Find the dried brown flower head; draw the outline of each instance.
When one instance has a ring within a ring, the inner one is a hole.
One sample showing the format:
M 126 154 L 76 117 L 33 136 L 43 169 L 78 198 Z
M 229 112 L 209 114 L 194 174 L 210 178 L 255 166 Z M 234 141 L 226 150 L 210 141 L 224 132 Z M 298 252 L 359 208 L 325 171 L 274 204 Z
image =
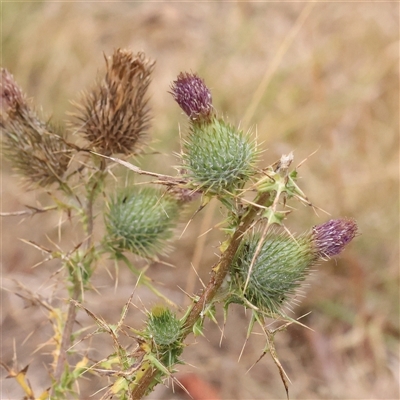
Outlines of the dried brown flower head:
M 145 54 L 140 52 L 135 55 L 130 51 L 117 49 L 110 60 L 106 58 L 106 73 L 105 78 L 98 82 L 91 92 L 85 94 L 82 103 L 77 105 L 79 110 L 76 115 L 80 125 L 78 128 L 89 142 L 92 149 L 107 155 L 118 153 L 128 154 L 137 153 L 149 127 L 150 118 L 149 113 L 148 100 L 144 97 L 151 80 L 150 76 L 154 67 L 154 62 L 145 58 Z
M 48 122 L 41 121 L 36 112 L 28 104 L 26 97 L 15 81 L 12 75 L 5 69 L 1 69 L 0 96 L 1 101 L 0 114 L 0 125 L 2 132 L 4 154 L 11 162 L 15 170 L 24 177 L 27 183 L 34 186 L 38 185 L 44 187 L 56 182 L 60 183 L 70 161 L 69 150 L 57 129 Z

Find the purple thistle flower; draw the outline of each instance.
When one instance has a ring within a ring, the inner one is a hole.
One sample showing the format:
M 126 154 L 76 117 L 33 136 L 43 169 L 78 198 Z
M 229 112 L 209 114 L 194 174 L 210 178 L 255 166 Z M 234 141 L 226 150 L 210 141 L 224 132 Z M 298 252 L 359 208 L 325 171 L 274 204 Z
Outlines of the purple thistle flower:
M 313 237 L 319 257 L 328 258 L 339 254 L 352 239 L 357 235 L 358 231 L 357 223 L 354 219 L 346 218 L 331 220 L 321 225 L 313 226 Z
M 181 72 L 171 86 L 171 93 L 177 103 L 192 121 L 198 120 L 203 121 L 208 121 L 213 114 L 212 97 L 210 92 L 203 80 L 195 74 Z

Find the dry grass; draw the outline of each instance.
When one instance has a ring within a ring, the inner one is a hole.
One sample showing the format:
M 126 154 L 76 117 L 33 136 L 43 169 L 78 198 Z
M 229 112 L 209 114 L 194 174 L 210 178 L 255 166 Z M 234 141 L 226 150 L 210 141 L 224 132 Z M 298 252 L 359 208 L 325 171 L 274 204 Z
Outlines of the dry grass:
M 178 125 L 184 120 L 168 92 L 170 83 L 180 71 L 197 71 L 211 88 L 216 108 L 233 122 L 255 130 L 267 149 L 261 163 L 266 166 L 293 149 L 298 162 L 317 150 L 300 169 L 304 189 L 311 201 L 335 217 L 347 216 L 356 218 L 362 232 L 340 259 L 325 263 L 316 274 L 296 316 L 312 311 L 305 321 L 315 332 L 292 326 L 277 338 L 278 353 L 293 383 L 290 388 L 292 398 L 399 399 L 399 300 L 398 217 L 399 39 L 398 35 L 399 5 L 394 3 L 263 3 L 136 3 L 43 3 L 2 3 L 2 65 L 10 70 L 19 84 L 55 119 L 66 120 L 65 112 L 72 110 L 68 100 L 79 98 L 80 91 L 91 86 L 97 73 L 104 65 L 102 53 L 111 54 L 114 48 L 131 48 L 157 60 L 154 78 L 150 88 L 154 118 L 152 132 L 154 149 L 162 152 L 164 156 L 142 158 L 143 166 L 165 173 L 165 165 L 177 164 L 170 152 L 179 150 Z M 185 359 L 198 367 L 198 373 L 218 386 L 224 399 L 284 398 L 285 394 L 276 369 L 271 360 L 266 357 L 247 375 L 246 370 L 260 355 L 263 344 L 260 337 L 253 336 L 239 365 L 237 361 L 247 328 L 246 318 L 240 309 L 233 308 L 220 349 L 218 329 L 210 324 L 207 329 L 208 339 L 188 348 Z M 4 287 L 11 288 L 13 278 L 49 296 L 55 292 L 48 278 L 58 266 L 48 264 L 30 269 L 42 256 L 18 240 L 23 237 L 50 247 L 47 237 L 57 242 L 58 215 L 45 214 L 20 222 L 17 217 L 2 219 L 2 274 Z M 185 299 L 175 285 L 191 286 L 190 263 L 193 259 L 205 280 L 219 239 L 216 231 L 198 240 L 198 235 L 214 225 L 219 216 L 218 208 L 208 207 L 192 224 L 171 256 L 175 271 L 163 266 L 155 268 L 152 275 L 164 283 L 164 291 L 182 305 Z M 23 301 L 12 294 L 2 291 L 2 360 L 11 361 L 13 338 L 17 344 L 19 361 L 24 365 L 33 361 L 32 349 L 50 338 L 45 316 L 36 308 L 23 309 Z M 125 271 L 120 271 L 120 282 L 116 293 L 106 272 L 97 271 L 98 292 L 86 296 L 87 306 L 115 323 L 135 280 Z M 22 209 L 25 204 L 46 204 L 46 196 L 36 192 L 27 192 L 18 185 L 6 161 L 2 161 L 2 207 L 4 212 Z M 289 229 L 300 232 L 329 218 L 324 214 L 315 215 L 311 209 L 296 204 L 298 209 L 288 220 Z M 30 367 L 31 384 L 44 388 L 49 384 L 43 365 L 37 360 Z M 19 395 L 13 382 L 3 381 L 1 398 L 14 398 Z M 160 388 L 151 398 L 180 398 Z M 82 399 L 92 393 L 94 384 L 82 384 Z M 142 317 L 133 310 L 130 324 L 140 326 Z M 79 239 L 70 234 L 63 237 L 62 245 Z M 145 304 L 152 303 L 144 291 L 139 295 Z

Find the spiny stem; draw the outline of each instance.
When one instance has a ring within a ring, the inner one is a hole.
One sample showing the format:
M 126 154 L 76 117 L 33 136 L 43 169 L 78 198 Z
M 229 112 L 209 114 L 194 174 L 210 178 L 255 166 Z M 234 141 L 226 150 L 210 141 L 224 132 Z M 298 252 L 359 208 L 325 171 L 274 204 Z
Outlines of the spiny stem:
M 201 294 L 199 299 L 194 305 L 186 320 L 183 330 L 182 337 L 182 341 L 191 333 L 195 324 L 198 320 L 206 307 L 212 300 L 225 279 L 236 252 L 245 233 L 251 225 L 256 217 L 259 210 L 258 205 L 264 206 L 269 198 L 269 192 L 264 192 L 259 195 L 255 202 L 257 205 L 250 206 L 247 212 L 243 217 L 237 229 L 232 237 L 228 246 L 217 265 L 213 269 L 211 278 L 205 289 Z M 131 393 L 131 400 L 139 400 L 144 396 L 158 373 L 151 365 L 143 373 L 140 379 L 136 384 Z
M 71 337 L 75 320 L 76 314 L 76 308 L 74 303 L 70 302 L 69 304 L 66 322 L 64 328 L 61 342 L 60 347 L 59 354 L 54 374 L 54 381 L 59 382 L 63 372 L 65 363 L 67 356 L 67 352 L 71 344 Z M 80 282 L 75 282 L 71 299 L 77 300 L 80 298 L 81 290 Z
M 259 208 L 255 206 L 250 206 L 248 211 L 244 216 L 233 236 L 228 246 L 217 265 L 213 269 L 211 279 L 201 295 L 199 300 L 194 305 L 185 323 L 183 335 L 185 339 L 191 331 L 193 327 L 208 303 L 211 301 L 222 284 L 228 272 L 233 259 L 244 235 L 253 222 L 259 210 Z M 256 204 L 260 205 L 264 205 L 269 198 L 269 193 L 265 192 L 260 195 L 256 201 Z

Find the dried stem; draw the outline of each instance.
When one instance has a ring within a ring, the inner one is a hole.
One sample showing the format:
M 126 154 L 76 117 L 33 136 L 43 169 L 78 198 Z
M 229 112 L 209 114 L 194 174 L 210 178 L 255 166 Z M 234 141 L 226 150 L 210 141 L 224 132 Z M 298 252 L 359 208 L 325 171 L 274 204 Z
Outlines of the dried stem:
M 76 270 L 72 277 L 73 281 L 73 289 L 68 309 L 66 321 L 63 332 L 60 346 L 60 350 L 54 374 L 54 378 L 56 382 L 59 382 L 63 372 L 66 359 L 67 359 L 67 352 L 71 345 L 71 338 L 76 316 L 76 307 L 75 302 L 80 300 L 82 293 L 82 283 L 79 275 Z M 86 224 L 85 228 L 86 232 L 86 238 L 83 246 L 85 251 L 89 251 L 92 245 L 93 221 L 93 205 L 98 185 L 96 182 L 91 188 L 87 196 L 86 213 Z
M 48 212 L 47 211 L 57 210 L 59 208 L 56 206 L 51 206 L 43 208 L 39 208 L 32 206 L 27 205 L 25 206 L 29 209 L 27 210 L 18 211 L 12 212 L 0 212 L 0 217 L 19 216 L 32 216 L 36 214 Z

